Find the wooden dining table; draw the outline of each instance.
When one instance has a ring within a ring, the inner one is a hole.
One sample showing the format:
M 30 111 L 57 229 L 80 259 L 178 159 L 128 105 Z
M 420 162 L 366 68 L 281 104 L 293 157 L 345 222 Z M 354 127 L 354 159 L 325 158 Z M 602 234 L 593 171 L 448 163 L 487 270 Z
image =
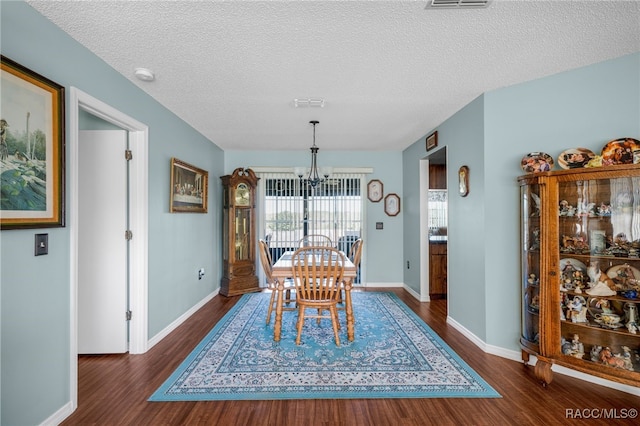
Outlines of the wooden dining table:
M 285 280 L 292 277 L 292 256 L 295 251 L 285 251 L 272 267 L 272 276 L 277 282 L 277 296 L 276 311 L 274 329 L 274 341 L 280 341 L 282 322 L 284 294 L 285 289 L 284 284 Z M 343 287 L 345 294 L 344 300 L 347 325 L 347 336 L 349 341 L 354 341 L 354 318 L 352 305 L 351 292 L 353 281 L 357 275 L 357 268 L 349 259 L 345 254 L 344 258 Z

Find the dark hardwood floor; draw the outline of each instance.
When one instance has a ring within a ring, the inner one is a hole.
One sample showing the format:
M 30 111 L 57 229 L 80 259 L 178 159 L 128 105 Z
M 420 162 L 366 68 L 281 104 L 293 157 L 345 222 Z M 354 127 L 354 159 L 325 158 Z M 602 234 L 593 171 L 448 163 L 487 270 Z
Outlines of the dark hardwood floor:
M 555 373 L 553 382 L 545 388 L 535 378 L 532 367 L 484 353 L 456 330 L 446 324 L 446 299 L 420 304 L 403 289 L 377 289 L 374 291 L 393 291 L 465 360 L 469 365 L 501 394 L 503 398 L 489 399 L 462 398 L 436 399 L 383 399 L 169 402 L 147 402 L 148 397 L 158 388 L 209 331 L 237 301 L 239 297 L 227 298 L 218 295 L 162 341 L 144 355 L 81 356 L 79 362 L 78 408 L 62 425 L 360 425 L 481 425 L 638 424 L 638 418 L 628 419 L 629 409 L 640 409 L 640 398 L 632 395 Z M 615 415 L 614 419 L 583 419 L 604 414 Z M 581 413 L 583 418 L 575 420 Z

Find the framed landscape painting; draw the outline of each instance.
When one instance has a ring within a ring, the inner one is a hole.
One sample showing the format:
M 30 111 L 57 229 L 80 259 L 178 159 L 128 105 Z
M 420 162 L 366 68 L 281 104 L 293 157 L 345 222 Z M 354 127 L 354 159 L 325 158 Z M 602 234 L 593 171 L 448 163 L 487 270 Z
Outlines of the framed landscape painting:
M 207 171 L 198 168 L 175 158 L 171 158 L 171 190 L 170 213 L 179 212 L 207 213 L 208 173 Z
M 65 146 L 64 135 L 64 88 L 50 80 L 1 55 L 0 136 L 0 221 L 1 229 L 60 227 L 65 226 L 64 197 L 65 180 L 64 167 Z

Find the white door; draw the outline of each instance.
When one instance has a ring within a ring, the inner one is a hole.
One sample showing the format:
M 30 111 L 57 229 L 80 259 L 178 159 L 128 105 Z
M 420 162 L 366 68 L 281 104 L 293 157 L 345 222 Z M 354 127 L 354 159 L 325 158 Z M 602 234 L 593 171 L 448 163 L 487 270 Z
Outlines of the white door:
M 124 154 L 127 144 L 127 133 L 123 130 L 94 131 L 80 131 L 79 136 L 78 157 L 79 161 L 78 206 L 78 354 L 127 353 L 128 332 L 126 316 L 127 306 L 127 243 L 125 236 L 127 225 L 127 164 Z

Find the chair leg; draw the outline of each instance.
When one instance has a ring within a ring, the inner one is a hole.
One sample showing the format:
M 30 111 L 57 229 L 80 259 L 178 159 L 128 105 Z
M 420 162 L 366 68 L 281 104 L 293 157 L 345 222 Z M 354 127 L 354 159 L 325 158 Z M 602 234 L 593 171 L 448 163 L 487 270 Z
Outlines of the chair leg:
M 266 322 L 267 326 L 270 322 L 270 320 L 274 305 L 276 298 L 275 298 L 277 291 L 278 290 L 273 290 L 271 294 L 268 309 L 266 320 Z
M 330 311 L 332 323 L 336 344 L 339 348 L 340 344 L 340 341 L 338 331 L 339 327 L 338 316 L 336 306 L 331 306 L 329 309 Z
M 296 346 L 300 344 L 302 328 L 303 328 L 304 322 L 305 308 L 301 305 L 299 305 L 298 308 L 297 332 L 296 342 Z

